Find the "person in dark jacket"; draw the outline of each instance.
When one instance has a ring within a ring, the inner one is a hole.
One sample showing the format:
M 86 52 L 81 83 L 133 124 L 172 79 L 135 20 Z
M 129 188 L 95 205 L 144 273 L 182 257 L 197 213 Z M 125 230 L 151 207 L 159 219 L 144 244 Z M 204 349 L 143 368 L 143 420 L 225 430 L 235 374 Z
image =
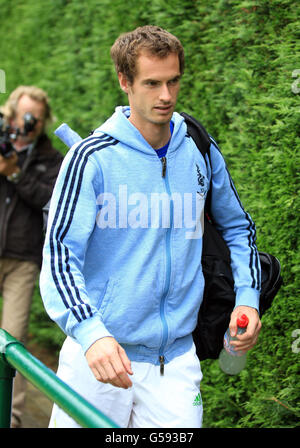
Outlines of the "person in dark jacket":
M 54 149 L 45 131 L 46 124 L 52 119 L 51 112 L 47 95 L 43 90 L 34 86 L 19 86 L 11 94 L 5 104 L 1 109 L 5 123 L 17 137 L 11 141 L 13 149 L 11 154 L 0 151 L 0 290 L 3 300 L 1 327 L 22 342 L 26 343 L 30 309 L 35 285 L 42 260 L 42 250 L 44 237 L 43 230 L 43 217 L 42 208 L 49 201 L 63 157 L 61 153 Z M 12 427 L 20 427 L 22 412 L 24 406 L 26 382 L 21 375 L 17 374 L 15 379 L 12 412 Z M 31 131 L 24 133 L 24 117 L 26 113 L 30 113 L 34 120 L 35 125 Z

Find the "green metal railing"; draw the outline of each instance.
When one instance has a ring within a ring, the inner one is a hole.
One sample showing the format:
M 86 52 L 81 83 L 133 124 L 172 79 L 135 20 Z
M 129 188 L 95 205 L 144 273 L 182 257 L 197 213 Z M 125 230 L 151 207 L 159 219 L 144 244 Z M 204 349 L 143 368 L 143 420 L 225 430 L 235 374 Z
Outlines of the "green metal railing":
M 27 351 L 21 343 L 4 330 L 0 328 L 0 428 L 9 428 L 11 419 L 12 393 L 13 379 L 17 370 L 52 401 L 53 401 L 83 427 L 88 428 L 119 428 L 116 424 L 89 403 L 55 375 L 53 371 L 47 367 Z

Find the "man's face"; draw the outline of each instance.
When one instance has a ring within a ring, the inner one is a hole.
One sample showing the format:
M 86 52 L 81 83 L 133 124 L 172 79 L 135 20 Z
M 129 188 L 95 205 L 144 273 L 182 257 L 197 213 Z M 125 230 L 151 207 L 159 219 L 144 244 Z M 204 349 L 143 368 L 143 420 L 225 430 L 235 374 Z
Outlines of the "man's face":
M 12 121 L 11 120 L 11 125 L 15 128 L 19 128 L 23 133 L 24 127 L 24 117 L 25 113 L 30 113 L 38 120 L 33 130 L 25 136 L 20 136 L 18 139 L 24 143 L 31 143 L 43 132 L 45 124 L 45 107 L 43 103 L 32 99 L 27 95 L 25 94 L 21 96 L 18 102 L 17 108 L 16 115 Z
M 128 95 L 129 104 L 131 109 L 130 121 L 139 129 L 150 124 L 155 125 L 164 125 L 170 122 L 172 115 L 174 111 L 180 86 L 180 72 L 178 55 L 173 53 L 162 59 L 145 53 L 143 53 L 138 57 L 137 64 L 137 73 L 132 84 L 129 83 L 122 73 L 118 74 L 121 87 Z

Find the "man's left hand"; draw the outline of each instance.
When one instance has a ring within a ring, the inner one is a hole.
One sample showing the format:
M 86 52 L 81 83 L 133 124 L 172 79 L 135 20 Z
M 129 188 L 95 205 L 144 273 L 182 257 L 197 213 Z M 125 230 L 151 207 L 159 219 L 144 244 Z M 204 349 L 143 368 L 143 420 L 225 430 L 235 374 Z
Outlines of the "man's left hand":
M 0 175 L 7 176 L 9 176 L 16 172 L 17 172 L 21 171 L 17 164 L 18 160 L 18 156 L 14 151 L 11 156 L 7 158 L 4 157 L 0 155 Z
M 247 351 L 254 347 L 257 341 L 260 330 L 262 325 L 259 316 L 258 311 L 254 308 L 247 306 L 238 306 L 232 311 L 229 327 L 230 332 L 232 336 L 236 336 L 237 340 L 231 343 L 235 350 L 240 351 Z M 237 318 L 241 317 L 242 314 L 244 314 L 248 317 L 249 321 L 246 332 L 240 335 L 237 335 Z

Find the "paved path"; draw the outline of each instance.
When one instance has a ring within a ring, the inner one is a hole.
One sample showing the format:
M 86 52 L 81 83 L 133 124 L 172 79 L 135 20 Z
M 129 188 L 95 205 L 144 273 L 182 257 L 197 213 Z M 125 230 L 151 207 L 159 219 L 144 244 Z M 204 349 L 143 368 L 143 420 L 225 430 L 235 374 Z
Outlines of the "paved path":
M 24 414 L 22 418 L 22 428 L 48 428 L 53 402 L 49 399 L 33 385 L 27 380 L 27 387 L 26 400 Z M 28 349 L 30 353 L 55 372 L 57 368 L 57 358 L 51 350 L 33 343 L 29 343 Z
M 30 383 L 28 381 L 27 389 L 26 402 L 24 414 L 22 420 L 22 428 L 47 428 L 49 423 L 53 402 L 49 400 L 46 396 Z

